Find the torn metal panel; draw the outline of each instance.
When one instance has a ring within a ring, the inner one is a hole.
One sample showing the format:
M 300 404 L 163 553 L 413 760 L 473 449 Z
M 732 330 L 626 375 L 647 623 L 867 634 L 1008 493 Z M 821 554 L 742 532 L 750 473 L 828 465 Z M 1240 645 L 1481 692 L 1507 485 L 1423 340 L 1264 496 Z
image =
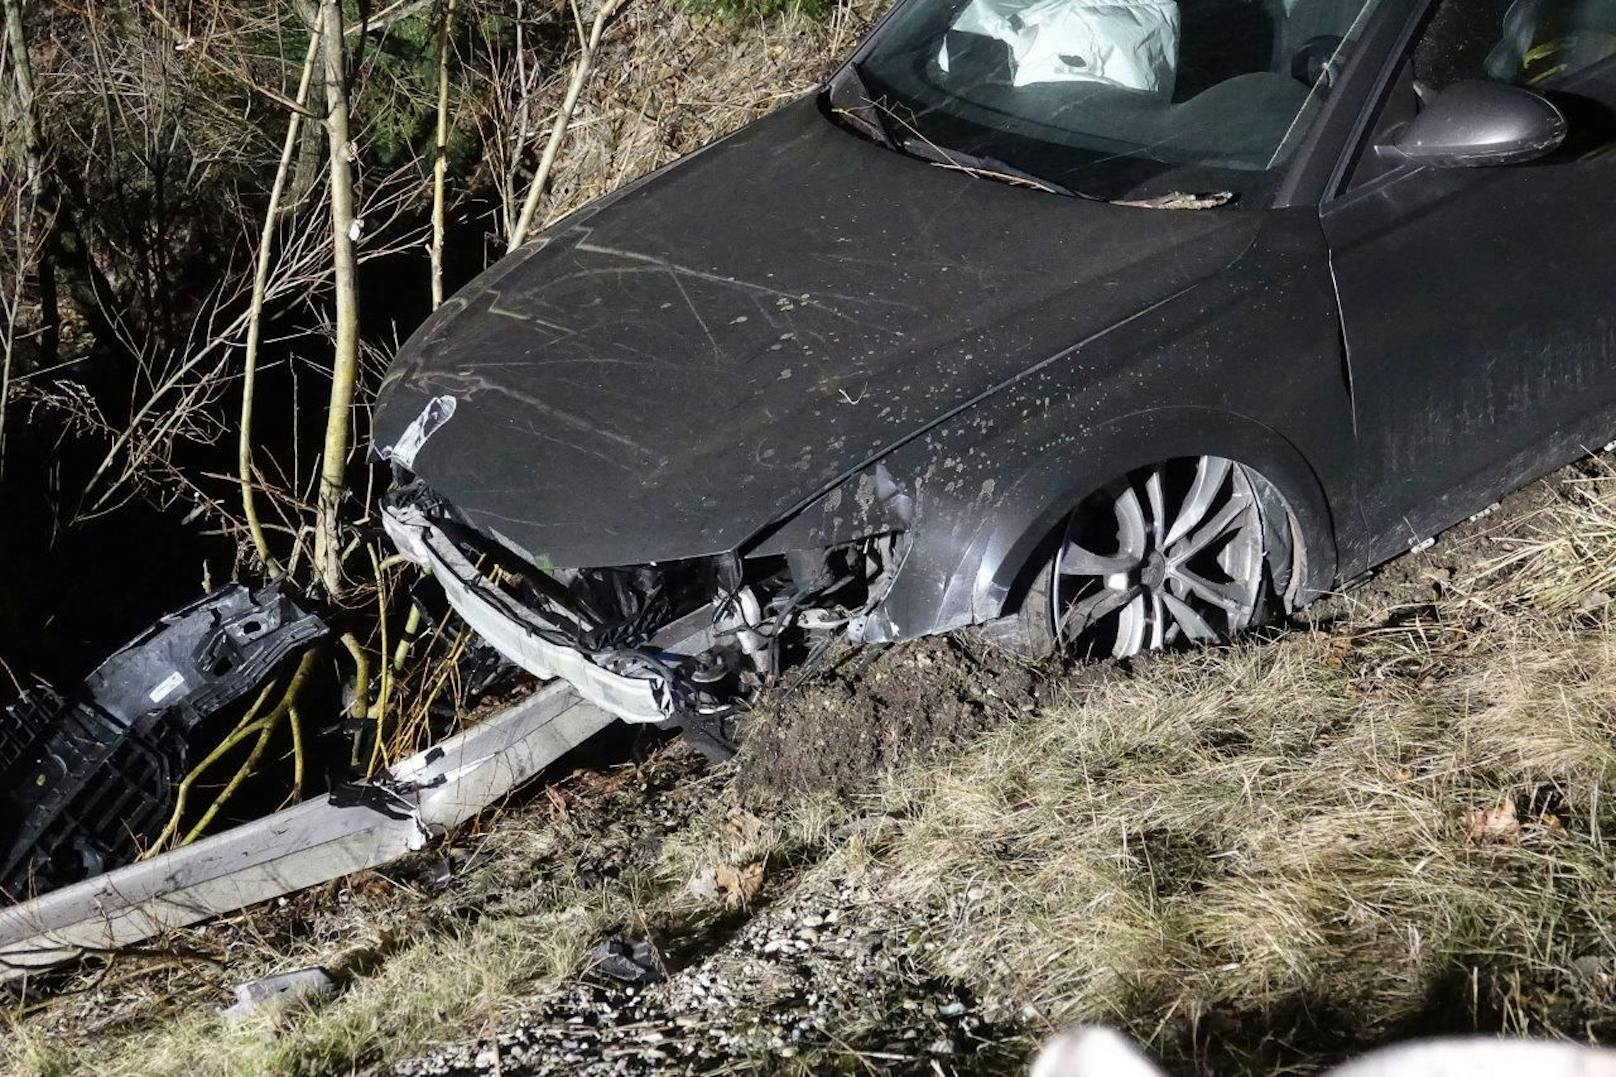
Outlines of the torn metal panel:
M 231 584 L 164 618 L 106 660 L 86 678 L 85 687 L 95 705 L 129 725 L 159 707 L 183 712 L 181 719 L 191 724 L 258 687 L 281 661 L 327 633 L 325 624 L 316 616 L 301 609 L 279 585 L 272 584 L 255 593 L 243 584 Z
M 87 952 L 110 950 L 360 870 L 384 864 L 422 845 L 434 831 L 464 822 L 607 725 L 613 718 L 556 681 L 528 698 L 393 768 L 387 779 L 375 784 L 391 810 L 343 807 L 324 797 L 10 908 L 0 909 L 0 981 L 77 958 Z
M 493 588 L 481 583 L 482 577 L 456 546 L 417 509 L 389 508 L 383 514 L 385 528 L 399 550 L 434 574 L 451 605 L 467 624 L 511 661 L 542 679 L 562 677 L 588 700 L 631 722 L 660 723 L 672 714 L 672 698 L 665 677 L 629 676 L 613 672 L 590 660 L 576 648 L 560 645 L 544 638 L 545 625 L 530 622 L 532 616 Z

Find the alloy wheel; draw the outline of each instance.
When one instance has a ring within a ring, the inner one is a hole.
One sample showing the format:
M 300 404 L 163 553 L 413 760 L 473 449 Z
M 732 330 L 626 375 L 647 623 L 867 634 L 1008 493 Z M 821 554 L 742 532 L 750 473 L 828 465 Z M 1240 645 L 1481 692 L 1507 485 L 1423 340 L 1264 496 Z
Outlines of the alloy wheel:
M 1090 496 L 1068 519 L 1055 559 L 1050 596 L 1055 637 L 1062 646 L 1090 655 L 1123 658 L 1183 641 L 1215 643 L 1249 626 L 1255 619 L 1263 587 L 1265 566 L 1263 522 L 1251 475 L 1242 467 L 1224 458 L 1210 456 L 1173 461 L 1136 472 Z

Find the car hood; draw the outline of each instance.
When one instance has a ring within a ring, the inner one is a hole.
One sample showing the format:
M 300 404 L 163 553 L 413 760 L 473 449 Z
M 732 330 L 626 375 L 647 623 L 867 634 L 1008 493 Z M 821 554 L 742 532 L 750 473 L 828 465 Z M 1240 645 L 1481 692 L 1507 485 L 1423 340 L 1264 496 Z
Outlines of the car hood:
M 1261 213 L 1151 210 L 1063 197 L 924 163 L 875 145 L 839 127 L 806 98 L 574 215 L 482 275 L 438 310 L 403 347 L 383 385 L 374 424 L 377 451 L 412 470 L 468 520 L 546 566 L 606 566 L 726 552 L 895 446 L 1025 371 L 1231 264 L 1253 240 Z

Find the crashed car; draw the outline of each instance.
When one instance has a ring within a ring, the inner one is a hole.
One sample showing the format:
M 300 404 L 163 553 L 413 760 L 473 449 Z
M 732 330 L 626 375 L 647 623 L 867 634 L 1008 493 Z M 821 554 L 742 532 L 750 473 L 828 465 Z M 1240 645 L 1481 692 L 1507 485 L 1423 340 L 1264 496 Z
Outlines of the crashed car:
M 902 0 L 818 91 L 562 220 L 448 300 L 401 349 L 380 392 L 374 441 L 396 474 L 385 523 L 400 550 L 435 573 L 463 617 L 513 661 L 632 721 L 677 724 L 723 740 L 758 686 L 839 641 L 887 642 L 976 625 L 1024 648 L 1123 657 L 1178 643 L 1220 640 L 1336 588 L 1609 438 L 1616 427 L 1616 128 L 1616 2 L 1586 0 Z

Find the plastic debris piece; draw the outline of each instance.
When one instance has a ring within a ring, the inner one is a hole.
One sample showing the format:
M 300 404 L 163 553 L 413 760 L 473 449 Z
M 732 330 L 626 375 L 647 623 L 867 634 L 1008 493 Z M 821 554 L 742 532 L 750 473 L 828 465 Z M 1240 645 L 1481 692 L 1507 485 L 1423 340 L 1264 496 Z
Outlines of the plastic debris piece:
M 631 939 L 619 934 L 614 934 L 595 946 L 589 955 L 595 969 L 611 977 L 631 984 L 644 985 L 659 982 L 664 978 L 659 958 L 654 948 L 648 941 Z
M 246 982 L 235 987 L 234 991 L 236 1002 L 220 1011 L 220 1015 L 228 1021 L 239 1022 L 258 1012 L 280 1012 L 295 1004 L 332 995 L 338 990 L 336 980 L 323 968 L 315 966 L 277 974 Z

